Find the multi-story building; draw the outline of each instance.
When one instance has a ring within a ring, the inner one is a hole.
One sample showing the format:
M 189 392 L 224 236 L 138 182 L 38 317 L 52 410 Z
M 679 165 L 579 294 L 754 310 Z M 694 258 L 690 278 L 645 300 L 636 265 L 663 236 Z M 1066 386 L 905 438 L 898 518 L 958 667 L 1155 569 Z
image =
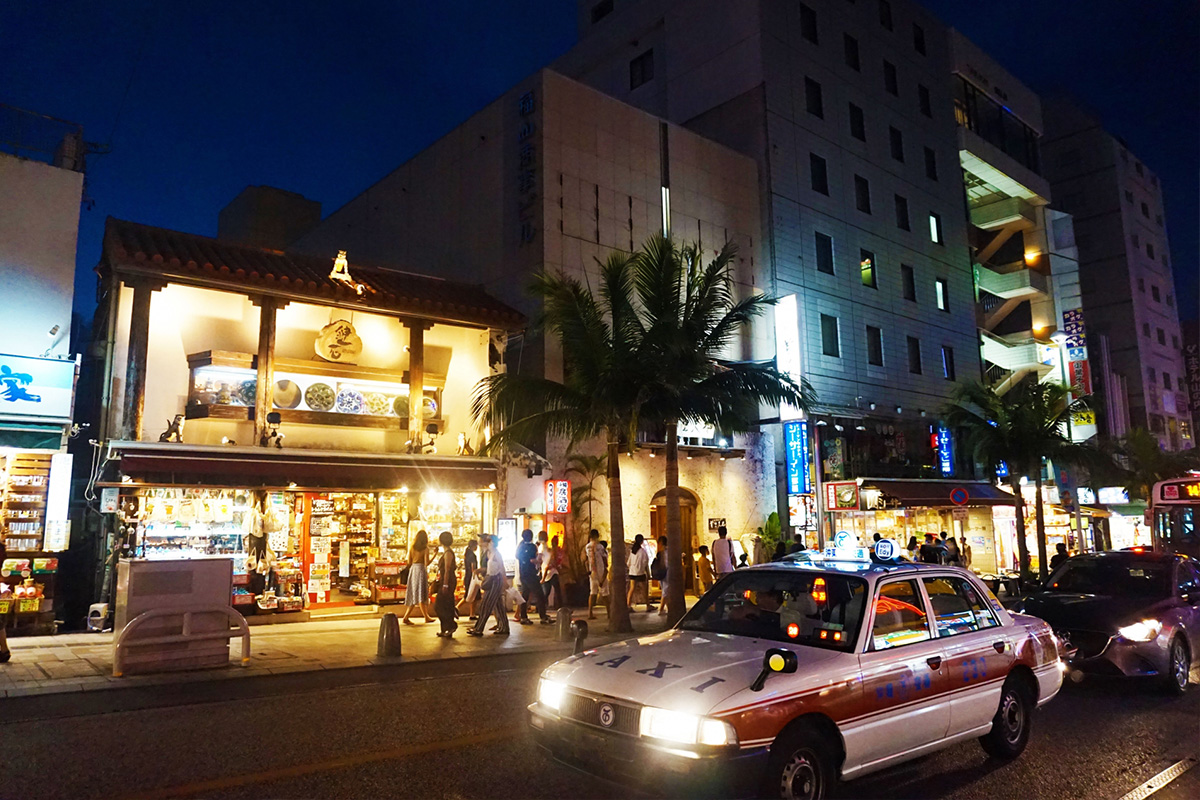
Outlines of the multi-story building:
M 1061 207 L 1074 216 L 1079 252 L 1083 306 L 1095 345 L 1100 351 L 1101 367 L 1118 375 L 1118 380 L 1098 382 L 1097 393 L 1103 406 L 1099 419 L 1106 432 L 1119 437 L 1130 425 L 1148 429 L 1169 449 L 1185 449 L 1193 446 L 1183 353 L 1161 189 L 1157 176 L 1091 115 L 1071 103 L 1062 100 L 1046 104 L 1045 168 Z

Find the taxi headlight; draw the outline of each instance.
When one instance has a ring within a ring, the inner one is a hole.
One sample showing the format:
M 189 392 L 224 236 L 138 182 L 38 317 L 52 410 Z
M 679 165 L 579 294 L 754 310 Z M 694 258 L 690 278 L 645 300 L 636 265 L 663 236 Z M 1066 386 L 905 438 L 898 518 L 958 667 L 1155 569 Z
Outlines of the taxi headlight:
M 691 714 L 649 706 L 645 706 L 641 710 L 639 721 L 639 731 L 641 736 L 690 745 L 699 744 L 713 746 L 733 744 L 737 742 L 736 733 L 730 724 L 719 720 L 699 717 Z
M 1146 619 L 1118 629 L 1118 634 L 1122 637 L 1130 641 L 1137 642 L 1147 642 L 1152 640 L 1158 636 L 1162 626 L 1160 621 L 1153 619 Z
M 541 705 L 556 711 L 560 710 L 566 686 L 561 683 L 543 678 L 539 680 L 538 693 L 538 701 Z

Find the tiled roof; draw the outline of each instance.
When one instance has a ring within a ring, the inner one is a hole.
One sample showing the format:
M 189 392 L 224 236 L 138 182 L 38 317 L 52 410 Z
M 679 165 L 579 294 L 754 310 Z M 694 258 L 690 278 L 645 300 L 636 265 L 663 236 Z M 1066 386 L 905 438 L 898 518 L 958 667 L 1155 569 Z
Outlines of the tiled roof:
M 218 287 L 223 286 L 239 292 L 259 293 L 328 304 L 351 305 L 392 314 L 512 329 L 523 327 L 526 321 L 521 313 L 491 296 L 479 286 L 428 276 L 349 263 L 349 270 L 355 283 L 362 286 L 361 294 L 355 287 L 329 277 L 336 253 L 324 258 L 254 247 L 108 217 L 100 267 L 127 273 L 159 275 L 172 281 Z

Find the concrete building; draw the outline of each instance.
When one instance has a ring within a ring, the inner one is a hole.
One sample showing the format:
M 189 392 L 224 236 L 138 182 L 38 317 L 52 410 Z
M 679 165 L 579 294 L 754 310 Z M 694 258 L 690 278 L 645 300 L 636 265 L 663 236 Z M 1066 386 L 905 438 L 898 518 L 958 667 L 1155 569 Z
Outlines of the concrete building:
M 1094 117 L 1066 101 L 1047 103 L 1043 148 L 1046 172 L 1061 207 L 1074 217 L 1079 253 L 1083 307 L 1090 328 L 1089 345 L 1099 358 L 1101 370 L 1114 372 L 1114 379 L 1096 382 L 1097 394 L 1102 406 L 1099 420 L 1104 431 L 1118 437 L 1131 426 L 1145 428 L 1156 434 L 1163 446 L 1175 450 L 1193 447 L 1185 367 L 1161 188 L 1157 177 L 1118 139 L 1104 130 Z

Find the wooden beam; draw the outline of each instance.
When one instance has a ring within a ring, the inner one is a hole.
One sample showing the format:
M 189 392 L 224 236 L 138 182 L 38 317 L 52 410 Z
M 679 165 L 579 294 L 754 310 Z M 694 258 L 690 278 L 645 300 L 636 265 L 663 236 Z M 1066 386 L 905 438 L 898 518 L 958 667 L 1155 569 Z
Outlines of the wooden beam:
M 424 389 L 424 331 L 432 324 L 422 320 L 414 320 L 406 319 L 401 321 L 409 331 L 409 412 L 408 429 L 410 438 L 414 443 L 423 441 L 425 427 L 422 413 Z
M 256 399 L 254 420 L 255 424 L 255 441 L 258 442 L 268 431 L 267 415 L 273 408 L 276 324 L 278 301 L 272 296 L 264 296 L 254 301 L 260 310 L 259 335 L 257 357 Z
M 128 358 L 126 369 L 122 424 L 123 439 L 140 440 L 143 430 L 151 297 L 154 292 L 162 288 L 162 284 L 135 279 L 127 282 L 133 288 L 133 298 L 128 345 Z

